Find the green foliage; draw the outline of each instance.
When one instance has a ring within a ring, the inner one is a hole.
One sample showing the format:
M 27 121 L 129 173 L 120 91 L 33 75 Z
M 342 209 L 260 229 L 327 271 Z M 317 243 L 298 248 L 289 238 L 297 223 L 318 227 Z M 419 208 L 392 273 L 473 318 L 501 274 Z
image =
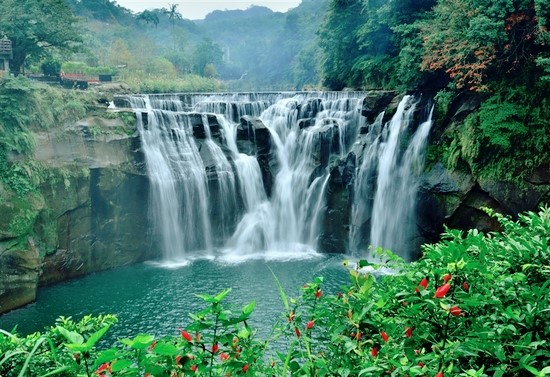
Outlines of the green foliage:
M 482 104 L 478 114 L 479 116 L 479 127 L 484 138 L 493 146 L 500 149 L 507 150 L 511 148 L 513 143 L 520 138 L 526 138 L 528 131 L 525 121 L 528 109 L 524 105 L 510 102 L 498 102 L 494 96 L 487 101 Z
M 508 88 L 500 90 L 482 102 L 479 109 L 471 114 L 461 124 L 455 124 L 446 130 L 446 138 L 444 143 L 443 160 L 450 169 L 458 168 L 468 170 L 480 177 L 497 178 L 502 180 L 519 181 L 526 177 L 536 168 L 550 159 L 550 152 L 547 147 L 550 142 L 550 127 L 547 120 L 550 115 L 550 105 L 542 89 L 534 98 L 527 87 L 517 86 L 512 89 Z
M 83 62 L 72 61 L 68 61 L 62 63 L 61 69 L 66 73 L 79 73 L 85 76 L 96 76 L 100 74 L 116 74 L 116 70 L 112 67 L 100 66 L 90 66 Z
M 91 100 L 86 95 L 75 91 L 65 91 L 48 86 L 34 83 L 22 76 L 7 78 L 0 82 L 0 182 L 21 196 L 35 189 L 42 181 L 45 168 L 32 159 L 35 146 L 35 142 L 32 129 L 46 129 L 62 125 L 66 122 L 78 120 L 86 115 Z
M 542 208 L 539 213 L 525 213 L 515 221 L 487 211 L 501 223 L 502 231 L 485 235 L 475 230 L 466 233 L 447 229 L 441 242 L 423 247 L 423 258 L 408 265 L 388 251 L 375 250 L 375 262 L 360 260 L 350 270 L 350 282 L 336 295 L 323 292 L 324 279 L 320 277 L 304 285 L 299 298 L 289 298 L 278 283 L 285 310 L 273 331 L 273 351 L 267 349 L 269 342 L 258 341 L 248 323 L 255 306 L 253 302 L 236 311 L 222 303 L 231 290 L 225 290 L 216 295 L 200 295 L 206 308 L 190 316 L 190 323 L 175 336 L 156 337 L 148 334 L 138 334 L 132 338 L 122 339 L 118 348 L 97 349 L 102 337 L 117 320 L 112 316 L 88 317 L 76 323 L 69 318 L 61 318 L 43 334 L 32 334 L 23 338 L 0 329 L 0 373 L 4 376 L 30 375 L 173 376 L 197 375 L 302 376 L 426 376 L 444 375 L 463 376 L 544 376 L 550 374 L 550 310 L 550 208 Z
M 46 59 L 41 65 L 41 70 L 45 76 L 57 76 L 60 74 L 61 68 L 61 64 L 58 60 L 52 59 Z
M 222 87 L 222 83 L 215 79 L 203 77 L 195 75 L 187 75 L 178 79 L 160 76 L 155 77 L 151 76 L 143 78 L 139 76 L 130 76 L 125 79 L 126 82 L 134 92 L 143 93 L 157 93 L 180 92 L 212 92 L 219 91 Z
M 343 1 L 337 0 L 333 0 L 330 4 L 323 23 L 319 31 L 319 42 L 323 53 L 322 64 L 323 84 L 330 89 L 340 90 L 347 86 L 354 87 L 358 86 L 362 83 L 356 80 L 359 78 L 354 74 L 352 69 L 353 63 L 363 52 L 359 46 L 359 42 L 356 37 L 356 31 L 361 25 L 364 20 L 362 16 L 362 0 L 357 0 Z
M 80 41 L 80 35 L 76 26 L 77 20 L 64 0 L 29 0 L 25 1 L 13 0 L 5 0 L 0 3 L 0 30 L 12 41 L 13 57 L 10 63 L 14 72 L 20 73 L 28 58 L 37 62 L 55 52 L 66 52 L 75 51 Z
M 455 97 L 455 93 L 452 91 L 443 89 L 437 92 L 435 96 L 434 95 L 434 100 L 436 104 L 435 111 L 435 119 L 444 119 L 450 109 L 451 104 Z

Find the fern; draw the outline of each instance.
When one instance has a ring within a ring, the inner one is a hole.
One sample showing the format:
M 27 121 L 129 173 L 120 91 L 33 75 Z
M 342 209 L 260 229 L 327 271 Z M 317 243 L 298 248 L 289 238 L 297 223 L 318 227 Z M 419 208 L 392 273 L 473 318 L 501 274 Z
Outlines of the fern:
M 482 104 L 479 113 L 479 127 L 483 135 L 493 146 L 506 150 L 510 149 L 514 141 L 524 137 L 528 132 L 525 122 L 527 107 L 521 103 L 501 102 L 495 97 L 491 97 L 489 100 Z

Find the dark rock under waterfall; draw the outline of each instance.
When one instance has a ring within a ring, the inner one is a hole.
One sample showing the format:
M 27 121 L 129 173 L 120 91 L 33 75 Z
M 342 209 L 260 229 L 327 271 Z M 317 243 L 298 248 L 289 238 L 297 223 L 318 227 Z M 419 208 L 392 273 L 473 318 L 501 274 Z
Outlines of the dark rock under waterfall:
M 276 168 L 272 153 L 272 143 L 270 133 L 268 129 L 258 117 L 248 116 L 242 116 L 240 119 L 240 124 L 237 128 L 237 141 L 247 141 L 253 144 L 255 149 L 254 154 L 255 154 L 259 164 L 262 176 L 263 184 L 267 195 L 271 197 L 271 193 L 274 177 L 273 175 Z

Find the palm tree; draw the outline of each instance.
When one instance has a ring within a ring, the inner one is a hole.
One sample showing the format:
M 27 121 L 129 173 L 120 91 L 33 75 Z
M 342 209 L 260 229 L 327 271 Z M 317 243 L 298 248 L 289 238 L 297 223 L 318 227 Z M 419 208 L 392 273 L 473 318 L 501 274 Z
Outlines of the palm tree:
M 178 20 L 182 19 L 182 16 L 178 9 L 179 4 L 169 4 L 168 3 L 169 7 L 168 9 L 164 9 L 164 13 L 167 14 L 172 23 L 172 26 L 175 27 L 175 21 Z
M 168 9 L 164 9 L 164 13 L 167 14 L 172 23 L 173 48 L 175 51 L 176 47 L 176 43 L 174 29 L 175 31 L 175 24 L 176 20 L 180 20 L 183 18 L 181 14 L 178 10 L 177 7 L 178 9 L 179 4 L 168 4 L 169 8 Z

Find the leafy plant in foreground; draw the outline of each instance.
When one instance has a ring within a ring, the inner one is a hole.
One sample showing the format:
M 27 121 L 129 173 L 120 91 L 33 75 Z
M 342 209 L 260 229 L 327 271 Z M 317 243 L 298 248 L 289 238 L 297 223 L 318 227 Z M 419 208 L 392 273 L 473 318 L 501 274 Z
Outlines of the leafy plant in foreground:
M 503 232 L 485 235 L 474 230 L 466 233 L 447 229 L 440 243 L 424 246 L 424 255 L 419 261 L 407 264 L 390 253 L 377 251 L 384 262 L 359 261 L 350 271 L 350 282 L 338 294 L 327 294 L 324 289 L 324 279 L 320 277 L 304 285 L 299 298 L 289 298 L 278 283 L 285 310 L 268 341 L 257 341 L 248 321 L 254 309 L 254 301 L 235 313 L 222 303 L 230 290 L 226 290 L 214 296 L 202 295 L 206 308 L 190 316 L 192 321 L 175 336 L 156 337 L 147 333 L 119 341 L 122 346 L 97 351 L 100 339 L 116 320 L 113 316 L 87 317 L 77 323 L 64 317 L 43 334 L 34 334 L 21 338 L 2 330 L 0 334 L 0 375 L 5 376 L 185 376 L 189 375 L 208 376 L 436 376 L 544 376 L 550 374 L 550 210 L 544 207 L 540 212 L 521 215 L 516 222 L 491 212 L 500 221 Z

